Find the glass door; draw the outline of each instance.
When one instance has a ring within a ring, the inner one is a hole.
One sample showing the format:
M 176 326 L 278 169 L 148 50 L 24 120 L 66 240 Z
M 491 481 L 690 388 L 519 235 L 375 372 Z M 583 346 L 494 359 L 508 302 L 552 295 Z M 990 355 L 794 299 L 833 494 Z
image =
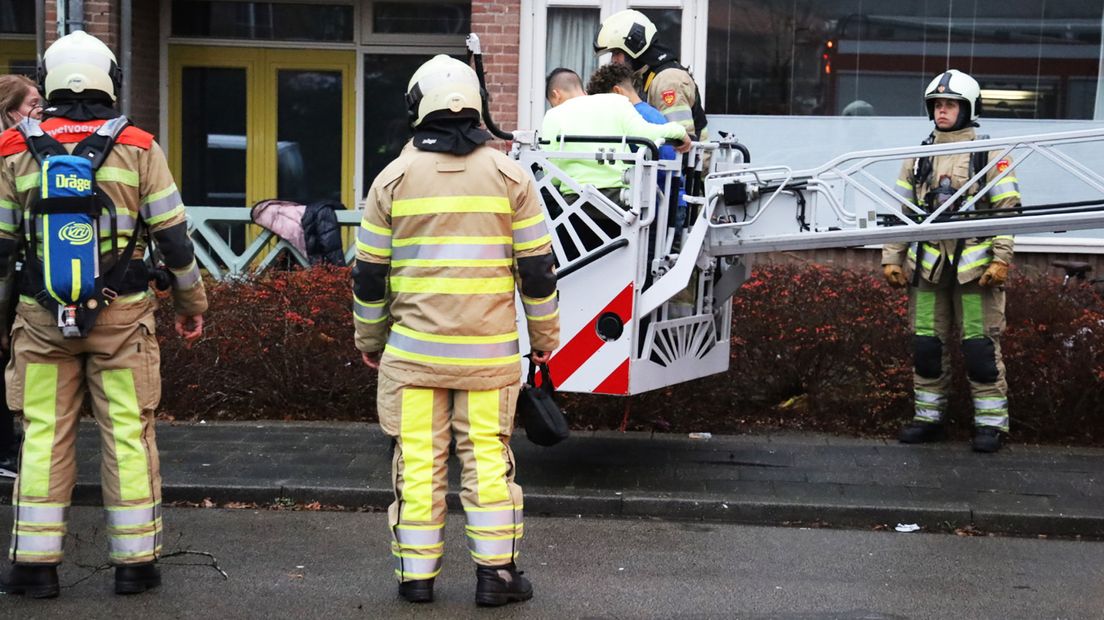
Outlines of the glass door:
M 324 199 L 337 200 L 353 208 L 354 88 L 355 55 L 351 51 L 175 46 L 170 48 L 169 160 L 185 203 L 190 206 L 248 207 L 262 199 L 276 198 L 306 203 Z

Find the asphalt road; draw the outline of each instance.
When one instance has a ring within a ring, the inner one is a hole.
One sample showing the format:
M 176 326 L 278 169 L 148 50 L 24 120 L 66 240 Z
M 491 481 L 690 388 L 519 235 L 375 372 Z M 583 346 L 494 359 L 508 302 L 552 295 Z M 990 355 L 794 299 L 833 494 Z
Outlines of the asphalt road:
M 292 512 L 167 508 L 166 554 L 182 549 L 212 552 L 229 577 L 225 579 L 200 556 L 179 556 L 162 560 L 165 585 L 158 591 L 126 598 L 111 594 L 111 572 L 93 569 L 104 560 L 106 547 L 99 508 L 74 508 L 62 573 L 62 597 L 47 602 L 0 596 L 0 618 L 117 618 L 369 618 L 390 617 L 663 618 L 676 617 L 837 619 L 930 618 L 1100 618 L 1104 610 L 1104 543 L 1014 538 L 961 537 L 933 534 L 758 527 L 715 523 L 529 517 L 520 565 L 533 580 L 537 597 L 529 603 L 493 610 L 473 606 L 474 570 L 465 554 L 461 515 L 449 515 L 446 568 L 438 580 L 435 604 L 414 606 L 396 599 L 384 516 L 379 513 Z

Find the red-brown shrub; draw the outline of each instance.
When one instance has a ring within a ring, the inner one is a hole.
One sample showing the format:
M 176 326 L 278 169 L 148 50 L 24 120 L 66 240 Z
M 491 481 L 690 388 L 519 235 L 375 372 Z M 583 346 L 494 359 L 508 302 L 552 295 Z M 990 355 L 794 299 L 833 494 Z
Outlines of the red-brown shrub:
M 754 428 L 811 429 L 849 434 L 891 436 L 911 414 L 912 357 L 905 293 L 886 286 L 878 273 L 809 265 L 768 265 L 759 266 L 734 299 L 731 366 L 728 372 L 626 399 L 584 395 L 562 395 L 571 423 L 577 428 L 618 428 L 627 417 L 627 428 L 639 430 L 738 432 Z M 189 351 L 171 331 L 171 315 L 162 313 L 164 412 L 177 417 L 275 418 L 375 420 L 375 375 L 363 366 L 352 340 L 351 294 L 348 268 L 318 268 L 270 273 L 251 280 L 213 284 L 209 290 L 211 304 L 205 338 Z M 1014 275 L 1008 287 L 1008 328 L 1002 342 L 1009 383 L 1013 432 L 1016 440 L 1104 444 L 1104 335 L 1104 303 L 1088 289 L 1062 290 L 1055 277 Z M 972 426 L 972 411 L 959 348 L 953 344 L 956 380 L 948 418 L 961 436 Z

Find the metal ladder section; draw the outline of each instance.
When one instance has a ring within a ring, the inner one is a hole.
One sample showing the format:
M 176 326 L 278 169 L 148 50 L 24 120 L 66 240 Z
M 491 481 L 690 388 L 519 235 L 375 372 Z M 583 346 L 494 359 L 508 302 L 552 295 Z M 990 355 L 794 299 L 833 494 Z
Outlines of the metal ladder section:
M 861 151 L 842 155 L 815 169 L 795 171 L 786 166 L 736 166 L 707 175 L 699 216 L 673 268 L 653 288 L 645 310 L 686 284 L 695 263 L 714 262 L 720 272 L 712 299 L 716 308 L 726 303 L 748 274 L 741 257 L 758 253 L 931 240 L 1104 228 L 1104 176 L 1077 160 L 1077 150 L 1091 149 L 1096 158 L 1104 149 L 1104 128 L 936 145 Z M 991 151 L 990 161 L 940 207 L 930 213 L 900 196 L 894 188 L 901 163 L 914 158 Z M 1024 188 L 1026 204 L 1015 210 L 977 209 L 986 192 L 1029 160 L 1046 166 L 1047 184 L 1068 183 L 1077 190 L 1077 202 L 1041 204 L 1031 198 L 1046 195 L 1046 189 L 1028 183 Z M 1007 156 L 1011 163 L 989 181 L 985 181 L 991 170 Z M 975 184 L 982 189 L 972 195 L 966 194 Z

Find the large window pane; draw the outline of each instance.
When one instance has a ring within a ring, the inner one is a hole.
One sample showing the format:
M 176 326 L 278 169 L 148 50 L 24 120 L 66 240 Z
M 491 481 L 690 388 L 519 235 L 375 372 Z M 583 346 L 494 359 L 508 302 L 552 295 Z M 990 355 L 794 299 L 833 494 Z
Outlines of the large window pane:
M 340 71 L 278 70 L 277 111 L 277 181 L 279 198 L 306 204 L 323 199 L 341 201 L 342 119 L 342 77 Z
M 181 106 L 187 111 L 182 120 L 182 146 L 181 159 L 183 166 L 180 186 L 184 203 L 191 206 L 246 206 L 246 148 L 247 144 L 246 73 L 244 69 L 222 68 L 184 68 L 183 73 Z
M 364 108 L 363 112 L 364 176 L 364 186 L 368 187 L 383 168 L 398 155 L 405 144 L 412 136 L 404 95 L 410 78 L 418 68 L 435 54 L 366 54 L 364 58 Z M 455 54 L 456 59 L 466 60 L 465 54 Z
M 172 34 L 177 36 L 266 40 L 293 40 L 349 42 L 353 40 L 354 11 L 351 5 L 338 5 L 192 0 L 174 0 L 172 7 Z
M 34 0 L 2 0 L 0 4 L 0 33 L 11 34 L 35 34 L 35 17 Z
M 376 2 L 372 4 L 373 32 L 379 34 L 444 34 L 467 35 L 471 30 L 471 1 L 462 3 L 428 2 Z
M 546 43 L 546 75 L 556 68 L 564 67 L 579 73 L 584 85 L 598 65 L 598 59 L 594 52 L 594 39 L 600 25 L 599 9 L 579 8 L 549 7 L 547 11 L 548 29 Z
M 890 4 L 856 0 L 803 1 L 783 0 L 710 0 L 706 109 L 715 114 L 789 114 L 794 115 L 858 113 L 897 116 L 923 113 L 922 93 L 929 80 L 949 67 L 972 73 L 982 86 L 984 111 L 987 117 L 1042 119 L 1091 118 L 1099 76 L 1102 4 L 1088 2 L 1016 0 L 936 1 Z
M 682 24 L 682 9 L 650 9 L 640 8 L 639 11 L 645 15 L 657 26 L 656 40 L 673 52 L 676 56 L 681 58 Z

